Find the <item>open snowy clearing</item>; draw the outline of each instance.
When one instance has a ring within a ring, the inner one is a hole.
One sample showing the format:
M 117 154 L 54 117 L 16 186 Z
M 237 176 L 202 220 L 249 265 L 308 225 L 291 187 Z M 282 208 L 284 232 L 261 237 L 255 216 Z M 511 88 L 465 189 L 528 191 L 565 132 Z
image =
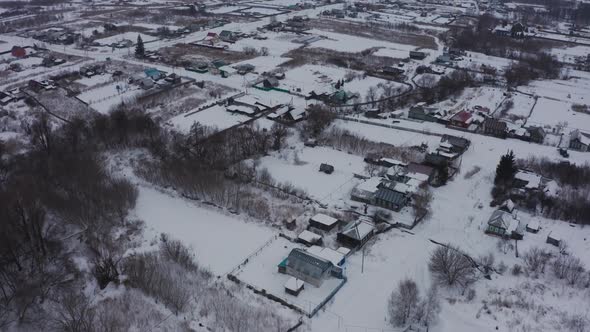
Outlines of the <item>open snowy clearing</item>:
M 129 102 L 146 91 L 136 86 L 129 85 L 125 82 L 114 82 L 107 85 L 102 86 L 95 89 L 91 89 L 81 93 L 77 98 L 83 101 L 98 112 L 105 114 L 109 112 L 114 107 L 124 102 Z M 117 90 L 117 86 L 121 86 L 121 90 Z
M 196 260 L 202 265 L 218 275 L 227 273 L 241 262 L 244 258 L 271 238 L 272 232 L 262 226 L 240 220 L 235 217 L 226 215 L 211 208 L 200 207 L 195 203 L 179 197 L 174 197 L 147 187 L 139 187 L 139 195 L 135 212 L 136 216 L 145 222 L 147 227 L 145 234 L 146 239 L 156 238 L 162 233 L 166 233 L 192 247 L 196 255 Z
M 216 105 L 212 107 L 187 116 L 184 114 L 179 115 L 171 119 L 170 122 L 174 127 L 182 132 L 188 132 L 195 121 L 206 126 L 214 127 L 218 130 L 223 130 L 251 119 L 251 118 L 245 115 L 227 112 L 224 106 Z
M 309 196 L 323 203 L 340 201 L 348 197 L 353 187 L 359 182 L 353 177 L 353 173 L 364 173 L 365 164 L 362 157 L 352 155 L 326 147 L 318 147 L 314 148 L 302 147 L 295 150 L 287 150 L 279 155 L 275 154 L 260 159 L 260 167 L 267 168 L 274 179 L 280 182 L 292 184 L 296 187 L 305 190 Z M 318 170 L 323 162 L 332 165 L 336 168 L 332 174 L 326 174 Z
M 531 116 L 529 119 L 528 123 L 540 125 L 547 125 L 555 127 L 559 124 L 565 125 L 565 127 L 582 129 L 586 129 L 590 128 L 590 115 L 588 114 L 573 111 L 571 107 L 571 103 L 562 101 L 544 98 L 539 98 L 534 108 Z
M 110 45 L 119 42 L 123 40 L 130 40 L 134 43 L 138 42 L 137 41 L 138 35 L 141 36 L 144 43 L 154 41 L 158 38 L 150 35 L 133 32 L 127 32 L 125 33 L 119 34 L 104 38 L 95 40 L 97 42 L 104 45 Z
M 372 39 L 356 36 L 344 34 L 325 31 L 316 29 L 311 29 L 310 33 L 326 37 L 326 39 L 322 39 L 312 43 L 309 47 L 316 48 L 323 48 L 343 52 L 360 52 L 373 47 L 382 47 L 394 49 L 408 50 L 408 56 L 410 50 L 414 50 L 418 47 L 416 46 L 396 43 Z

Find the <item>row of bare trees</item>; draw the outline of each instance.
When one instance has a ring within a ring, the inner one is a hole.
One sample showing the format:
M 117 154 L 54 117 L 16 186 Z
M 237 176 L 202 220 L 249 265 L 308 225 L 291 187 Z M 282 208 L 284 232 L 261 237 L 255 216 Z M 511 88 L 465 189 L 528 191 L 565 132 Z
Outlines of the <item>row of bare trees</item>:
M 81 273 L 72 261 L 72 247 L 87 254 L 99 287 L 104 288 L 110 282 L 119 280 L 117 247 L 111 239 L 111 230 L 115 227 L 125 226 L 128 211 L 134 207 L 137 195 L 137 189 L 126 179 L 115 177 L 108 171 L 108 165 L 102 153 L 110 149 L 131 146 L 150 146 L 156 141 L 159 129 L 149 117 L 139 111 L 119 110 L 107 115 L 96 115 L 87 119 L 73 118 L 66 122 L 57 122 L 44 113 L 39 115 L 34 121 L 24 124 L 25 132 L 31 140 L 26 152 L 9 155 L 0 150 L 0 236 L 0 327 L 16 324 L 32 327 L 48 318 L 47 303 L 60 303 L 64 301 L 82 301 L 65 297 L 64 293 L 75 292 L 79 285 Z

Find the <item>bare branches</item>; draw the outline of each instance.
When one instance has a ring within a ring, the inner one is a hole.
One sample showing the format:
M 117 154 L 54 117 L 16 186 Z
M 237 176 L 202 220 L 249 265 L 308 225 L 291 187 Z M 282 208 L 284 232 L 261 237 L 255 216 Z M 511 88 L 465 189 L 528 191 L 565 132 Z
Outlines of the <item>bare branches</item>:
M 434 279 L 441 284 L 452 286 L 458 285 L 465 289 L 470 284 L 477 280 L 476 270 L 476 266 L 472 260 L 471 260 L 457 248 L 450 245 L 444 245 L 435 249 L 431 256 L 429 264 L 429 269 L 433 275 Z

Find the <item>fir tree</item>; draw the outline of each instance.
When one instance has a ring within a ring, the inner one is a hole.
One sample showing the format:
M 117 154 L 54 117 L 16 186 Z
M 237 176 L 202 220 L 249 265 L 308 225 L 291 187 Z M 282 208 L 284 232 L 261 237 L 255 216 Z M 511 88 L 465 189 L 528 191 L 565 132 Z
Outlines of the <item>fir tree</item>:
M 508 184 L 512 182 L 517 171 L 515 163 L 515 158 L 514 154 L 511 149 L 507 154 L 502 156 L 496 170 L 496 176 L 494 182 L 496 185 L 501 184 Z
M 136 47 L 135 50 L 135 56 L 139 58 L 143 57 L 145 54 L 145 50 L 143 41 L 141 37 L 142 36 L 138 34 Z

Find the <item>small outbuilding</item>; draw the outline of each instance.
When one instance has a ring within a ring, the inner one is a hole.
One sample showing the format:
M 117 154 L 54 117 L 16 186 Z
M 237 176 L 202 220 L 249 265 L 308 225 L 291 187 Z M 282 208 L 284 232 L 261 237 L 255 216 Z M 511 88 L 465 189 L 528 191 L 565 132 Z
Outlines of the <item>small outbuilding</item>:
M 320 244 L 322 240 L 322 236 L 313 232 L 306 230 L 305 230 L 298 235 L 298 241 L 306 245 L 310 246 Z
M 298 296 L 300 292 L 304 289 L 304 281 L 300 280 L 295 277 L 290 277 L 284 285 L 286 293 L 294 296 Z
M 310 226 L 323 231 L 329 231 L 333 229 L 339 222 L 339 220 L 330 216 L 323 214 L 319 213 L 310 218 L 309 223 Z
M 334 170 L 334 168 L 333 166 L 328 164 L 322 163 L 320 166 L 320 167 L 319 171 L 328 174 L 332 174 Z
M 562 240 L 560 235 L 556 233 L 552 232 L 550 232 L 547 237 L 546 242 L 547 243 L 551 244 L 558 247 L 560 246 Z
M 531 233 L 538 233 L 538 232 L 540 229 L 540 224 L 538 220 L 531 220 L 526 226 L 526 231 L 530 232 Z

